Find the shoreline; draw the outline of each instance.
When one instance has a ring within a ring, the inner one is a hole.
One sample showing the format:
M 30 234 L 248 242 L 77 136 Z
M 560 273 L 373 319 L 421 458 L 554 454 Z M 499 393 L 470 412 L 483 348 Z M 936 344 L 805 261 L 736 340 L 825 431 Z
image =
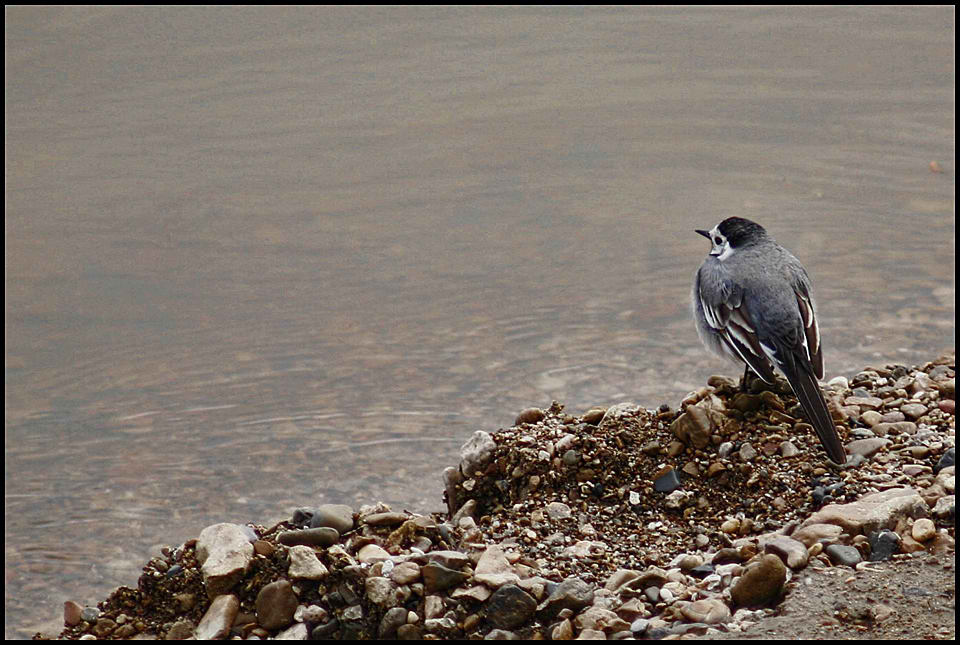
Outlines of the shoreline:
M 756 380 L 744 393 L 730 377 L 712 377 L 677 406 L 647 410 L 630 402 L 569 415 L 560 404 L 521 411 L 514 426 L 491 433 L 476 431 L 461 450 L 461 462 L 442 471 L 448 513 L 425 516 L 395 511 L 385 505 L 305 507 L 275 526 L 218 524 L 147 563 L 135 589 L 120 587 L 95 608 L 65 603 L 63 638 L 353 638 L 450 639 L 579 638 L 750 637 L 770 620 L 783 619 L 791 603 L 816 576 L 869 577 L 885 566 L 912 571 L 921 558 L 948 572 L 951 590 L 955 557 L 954 459 L 955 441 L 955 351 L 918 367 L 886 366 L 831 380 L 823 389 L 850 458 L 842 467 L 830 464 L 787 387 L 762 388 Z M 902 638 L 905 614 L 895 601 L 879 599 L 860 611 L 819 610 L 823 615 L 795 616 L 790 637 L 882 637 L 888 627 Z M 945 638 L 956 634 L 951 610 L 946 634 L 936 620 L 913 636 Z M 839 588 L 837 598 L 855 604 L 847 588 Z M 913 583 L 936 583 L 932 574 Z

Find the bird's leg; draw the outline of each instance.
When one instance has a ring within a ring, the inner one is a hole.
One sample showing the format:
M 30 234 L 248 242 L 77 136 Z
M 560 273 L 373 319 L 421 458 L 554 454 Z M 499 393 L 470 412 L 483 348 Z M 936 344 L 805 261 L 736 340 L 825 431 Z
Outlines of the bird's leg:
M 745 368 L 744 372 L 740 386 L 740 392 L 746 393 L 749 389 L 749 378 L 750 370 L 749 366 L 745 364 Z

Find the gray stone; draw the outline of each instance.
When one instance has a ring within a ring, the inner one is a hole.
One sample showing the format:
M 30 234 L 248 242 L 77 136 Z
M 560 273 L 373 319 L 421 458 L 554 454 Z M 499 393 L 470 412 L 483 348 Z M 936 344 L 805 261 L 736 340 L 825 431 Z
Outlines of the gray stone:
M 421 568 L 420 572 L 423 578 L 425 589 L 430 593 L 442 591 L 458 585 L 470 578 L 468 574 L 456 570 L 450 569 L 436 562 L 430 562 Z
M 340 535 L 336 529 L 329 527 L 320 527 L 307 529 L 286 531 L 280 534 L 277 539 L 279 543 L 288 546 L 295 546 L 299 545 L 310 546 L 330 547 L 339 541 Z
M 378 637 L 381 639 L 392 637 L 402 625 L 407 624 L 408 611 L 403 607 L 395 607 L 388 610 L 381 621 L 378 630 Z
M 472 437 L 464 444 L 460 451 L 461 462 L 460 467 L 463 474 L 468 477 L 472 477 L 478 472 L 483 470 L 492 458 L 496 450 L 496 444 L 489 433 L 482 431 L 476 431 Z
M 859 551 L 855 547 L 837 544 L 826 546 L 824 552 L 833 564 L 851 567 L 855 567 L 858 563 L 862 561 L 862 557 Z
M 286 628 L 293 622 L 295 612 L 300 604 L 290 582 L 286 580 L 279 580 L 263 587 L 258 594 L 255 603 L 257 619 L 258 624 L 265 629 L 273 631 Z
M 594 591 L 592 586 L 577 577 L 571 577 L 565 579 L 556 586 L 545 601 L 539 606 L 537 611 L 545 621 L 549 621 L 556 617 L 562 610 L 567 609 L 575 613 L 592 604 L 594 597 Z
M 487 603 L 487 618 L 495 628 L 510 630 L 519 628 L 532 618 L 536 610 L 537 603 L 531 596 L 515 585 L 508 584 L 499 588 L 492 596 Z
M 201 568 L 204 583 L 208 596 L 212 598 L 230 591 L 243 577 L 250 568 L 254 555 L 254 549 L 242 527 L 234 524 L 222 523 L 205 528 L 197 539 L 196 548 L 196 556 Z

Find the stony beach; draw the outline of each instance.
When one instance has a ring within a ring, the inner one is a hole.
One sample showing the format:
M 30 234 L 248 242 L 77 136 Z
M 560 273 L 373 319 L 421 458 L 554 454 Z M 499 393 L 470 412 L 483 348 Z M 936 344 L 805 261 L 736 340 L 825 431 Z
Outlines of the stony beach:
M 560 405 L 522 410 L 511 428 L 475 432 L 461 449 L 461 462 L 424 477 L 441 478 L 448 513 L 426 517 L 378 504 L 356 508 L 340 505 L 304 506 L 278 525 L 219 523 L 146 563 L 135 587 L 118 589 L 94 608 L 66 601 L 61 639 L 187 638 L 278 639 L 492 639 L 863 638 L 955 638 L 955 352 L 918 366 L 872 365 L 854 376 L 832 378 L 823 388 L 849 457 L 845 465 L 830 464 L 785 382 L 769 390 L 758 380 L 745 384 L 719 375 L 675 405 L 649 410 L 632 403 L 572 412 Z

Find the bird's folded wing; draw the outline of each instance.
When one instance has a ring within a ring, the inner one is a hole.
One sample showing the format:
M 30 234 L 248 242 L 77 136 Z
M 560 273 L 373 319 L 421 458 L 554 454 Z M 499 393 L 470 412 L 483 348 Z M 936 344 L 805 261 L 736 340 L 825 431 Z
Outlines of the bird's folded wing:
M 804 345 L 807 351 L 807 357 L 817 378 L 822 379 L 824 375 L 824 368 L 823 355 L 821 349 L 819 327 L 812 298 L 809 291 L 809 285 L 802 281 L 794 286 L 804 332 Z
M 731 350 L 733 354 L 737 355 L 759 376 L 767 383 L 774 383 L 775 377 L 771 362 L 774 358 L 775 348 L 768 348 L 762 345 L 756 334 L 756 327 L 743 299 L 741 290 L 736 289 L 725 290 L 725 296 L 715 302 L 705 299 L 701 290 L 700 299 L 707 324 L 716 331 L 722 340 Z

